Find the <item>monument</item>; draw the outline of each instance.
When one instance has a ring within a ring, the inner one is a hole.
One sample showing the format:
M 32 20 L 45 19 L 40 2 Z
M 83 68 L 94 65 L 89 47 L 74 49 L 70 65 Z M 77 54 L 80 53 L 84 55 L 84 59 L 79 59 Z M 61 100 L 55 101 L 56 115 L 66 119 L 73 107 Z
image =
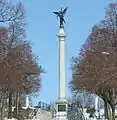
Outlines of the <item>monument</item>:
M 66 85 L 65 70 L 65 41 L 66 35 L 64 29 L 64 24 L 65 22 L 64 17 L 67 10 L 67 6 L 65 9 L 60 8 L 62 9 L 58 12 L 54 12 L 54 14 L 56 14 L 58 18 L 59 16 L 60 21 L 59 32 L 57 35 L 59 39 L 59 80 L 58 84 L 59 82 L 58 87 L 58 99 L 56 105 L 56 114 L 55 116 L 57 120 L 67 120 L 67 106 L 66 91 Z

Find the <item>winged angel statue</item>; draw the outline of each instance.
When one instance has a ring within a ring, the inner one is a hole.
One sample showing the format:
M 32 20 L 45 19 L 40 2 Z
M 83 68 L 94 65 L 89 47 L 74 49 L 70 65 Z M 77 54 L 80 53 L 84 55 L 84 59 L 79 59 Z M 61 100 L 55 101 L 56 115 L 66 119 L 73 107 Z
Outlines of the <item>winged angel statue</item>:
M 60 28 L 63 27 L 63 23 L 65 23 L 64 17 L 68 7 L 67 6 L 64 10 L 61 8 L 62 9 L 58 12 L 52 12 L 57 15 L 57 17 L 61 18 L 60 19 Z

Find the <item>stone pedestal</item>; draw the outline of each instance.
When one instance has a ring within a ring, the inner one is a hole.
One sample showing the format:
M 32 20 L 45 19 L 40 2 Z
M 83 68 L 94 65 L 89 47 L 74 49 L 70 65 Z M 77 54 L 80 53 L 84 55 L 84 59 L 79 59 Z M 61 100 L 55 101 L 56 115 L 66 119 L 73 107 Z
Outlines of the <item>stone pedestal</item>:
M 60 103 L 56 103 L 56 120 L 67 120 L 67 109 L 68 111 L 67 103 L 65 102 L 60 102 L 62 103 L 58 102 Z

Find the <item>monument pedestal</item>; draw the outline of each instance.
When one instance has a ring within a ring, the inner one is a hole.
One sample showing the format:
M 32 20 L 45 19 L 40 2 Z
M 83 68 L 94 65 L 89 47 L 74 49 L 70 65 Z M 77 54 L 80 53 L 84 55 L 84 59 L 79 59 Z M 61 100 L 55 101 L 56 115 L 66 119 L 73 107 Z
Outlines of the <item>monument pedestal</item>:
M 56 120 L 68 120 L 67 117 L 67 103 L 65 103 L 61 102 L 63 103 L 58 103 L 56 104 L 57 108 L 56 116 Z

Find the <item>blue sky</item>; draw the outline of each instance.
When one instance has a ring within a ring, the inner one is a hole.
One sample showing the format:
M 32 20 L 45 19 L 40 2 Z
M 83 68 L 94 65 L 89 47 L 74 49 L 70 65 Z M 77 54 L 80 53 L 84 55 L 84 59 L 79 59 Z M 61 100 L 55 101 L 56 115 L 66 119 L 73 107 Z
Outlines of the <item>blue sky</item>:
M 35 105 L 40 101 L 42 101 L 46 103 L 50 103 L 51 101 L 55 101 L 57 98 L 57 91 L 58 71 L 58 39 L 56 36 L 57 32 L 58 34 L 59 23 L 58 25 L 59 22 L 56 17 L 53 13 L 53 11 L 58 11 L 61 7 L 65 7 L 68 6 L 68 10 L 65 17 L 66 22 L 65 29 L 65 30 L 68 35 L 66 39 L 66 56 L 65 54 L 66 62 L 66 74 L 67 84 L 68 84 L 71 78 L 71 74 L 70 65 L 71 63 L 70 58 L 77 55 L 81 46 L 85 41 L 90 31 L 94 24 L 98 23 L 100 20 L 104 18 L 105 10 L 104 8 L 111 2 L 117 1 L 115 0 L 21 0 L 24 4 L 26 10 L 27 22 L 27 39 L 32 41 L 33 45 L 33 51 L 38 57 L 39 55 L 39 62 L 45 70 L 46 74 L 42 75 L 42 85 L 40 93 L 38 97 L 33 97 L 33 104 Z M 67 97 L 71 96 L 71 93 L 69 88 L 67 88 Z

